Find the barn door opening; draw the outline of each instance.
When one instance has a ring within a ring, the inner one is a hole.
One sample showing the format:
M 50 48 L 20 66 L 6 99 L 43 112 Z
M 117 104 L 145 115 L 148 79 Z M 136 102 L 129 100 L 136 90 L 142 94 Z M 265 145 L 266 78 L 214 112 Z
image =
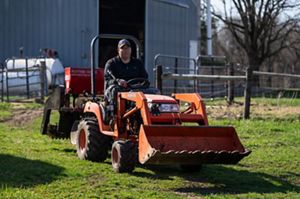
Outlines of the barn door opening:
M 145 22 L 144 18 L 145 16 L 145 0 L 113 0 L 115 1 L 107 0 L 99 0 L 99 33 L 114 34 L 124 34 L 131 35 L 137 38 L 141 42 L 142 46 L 141 52 L 142 50 L 144 53 Z M 101 40 L 100 39 L 99 52 L 100 67 L 104 67 L 107 60 L 117 55 L 117 46 L 118 40 L 110 39 L 105 39 Z M 135 48 L 133 46 L 133 56 L 136 56 Z M 134 46 L 134 43 L 131 44 Z M 143 60 L 143 54 L 142 57 Z

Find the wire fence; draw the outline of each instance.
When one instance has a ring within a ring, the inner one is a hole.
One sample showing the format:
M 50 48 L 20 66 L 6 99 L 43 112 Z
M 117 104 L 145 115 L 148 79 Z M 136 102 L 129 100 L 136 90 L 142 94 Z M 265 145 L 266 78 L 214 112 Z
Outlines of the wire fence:
M 167 55 L 157 55 L 155 58 L 155 70 L 157 74 L 157 66 L 162 66 L 162 72 L 164 75 L 164 80 L 162 83 L 161 92 L 168 95 L 175 92 L 196 92 L 201 93 L 202 96 L 206 98 L 223 97 L 227 95 L 227 82 L 222 79 L 217 78 L 213 79 L 209 78 L 212 76 L 227 75 L 227 65 L 224 57 L 217 57 L 199 56 L 195 59 L 191 58 L 171 56 Z M 181 78 L 179 77 L 170 78 L 170 74 L 185 74 L 185 77 L 181 76 Z M 206 75 L 208 77 L 202 76 L 202 78 L 192 77 L 194 75 Z M 161 81 L 157 79 L 157 75 L 156 74 L 154 82 Z
M 234 97 L 239 97 L 244 96 L 245 92 L 247 76 L 247 70 L 248 66 L 243 66 L 236 64 L 228 63 L 224 57 L 203 56 L 199 56 L 195 59 L 163 55 L 155 58 L 155 69 L 156 73 L 155 78 L 156 85 L 158 85 L 163 93 L 168 95 L 175 92 L 199 92 L 203 98 L 226 98 L 232 101 Z M 273 97 L 282 96 L 294 98 L 296 97 L 300 97 L 300 75 L 294 74 L 278 73 L 263 71 L 253 71 L 253 76 L 255 77 L 252 83 L 251 96 L 254 97 Z M 161 76 L 161 79 L 156 77 Z
M 196 60 L 192 59 L 193 58 L 175 56 L 169 55 L 159 54 L 155 56 L 154 61 L 155 65 L 159 65 L 163 66 L 164 73 L 192 74 L 196 74 L 197 72 L 197 65 Z M 197 81 L 193 80 L 180 80 L 174 79 L 176 80 L 165 80 L 164 83 L 164 92 L 166 93 L 179 92 L 186 92 L 184 93 L 193 92 L 197 92 L 198 89 L 196 85 L 197 85 Z M 155 83 L 156 79 L 154 79 Z
M 226 60 L 227 59 L 223 56 L 199 56 L 195 59 L 197 59 L 198 74 L 215 76 L 213 75 L 228 75 L 228 70 Z M 227 82 L 221 79 L 204 79 L 199 81 L 199 90 L 202 96 L 206 98 L 208 98 L 223 97 L 227 95 Z
M 25 63 L 22 67 L 14 65 L 16 60 L 17 59 L 13 59 L 13 65 L 8 67 L 7 63 L 7 59 L 5 63 L 1 65 L 0 78 L 1 88 L 0 86 L 1 92 L 1 101 L 8 101 L 6 102 L 23 100 L 33 98 L 38 98 L 43 102 L 47 86 L 46 75 L 46 66 L 45 62 L 41 61 L 40 64 L 34 65 L 29 65 L 28 62 L 29 58 L 25 58 Z
M 252 97 L 282 97 L 293 98 L 299 96 L 300 92 L 300 75 L 277 72 L 259 71 L 253 71 L 253 75 L 256 77 L 254 80 L 252 88 Z M 244 86 L 242 87 L 245 83 L 244 81 L 234 81 L 235 87 L 235 96 L 244 96 Z M 239 65 L 234 65 L 234 75 L 245 75 L 247 66 L 243 67 Z

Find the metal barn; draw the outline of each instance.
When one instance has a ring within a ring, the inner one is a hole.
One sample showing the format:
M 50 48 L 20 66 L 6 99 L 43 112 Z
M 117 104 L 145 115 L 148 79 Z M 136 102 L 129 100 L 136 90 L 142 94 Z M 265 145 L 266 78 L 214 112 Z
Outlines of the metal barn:
M 198 1 L 194 0 L 79 0 L 0 0 L 0 63 L 4 62 L 6 58 L 10 58 L 14 56 L 19 57 L 19 47 L 24 47 L 24 56 L 32 57 L 40 54 L 40 49 L 47 48 L 56 49 L 64 66 L 87 67 L 90 65 L 90 41 L 96 35 L 101 33 L 124 34 L 132 35 L 138 38 L 142 44 L 142 49 L 144 53 L 142 58 L 152 81 L 153 77 L 154 56 L 159 53 L 178 56 L 193 57 L 197 56 L 199 31 L 198 24 Z M 100 40 L 99 56 L 100 60 L 99 64 L 102 68 L 106 60 L 113 56 L 116 52 L 116 46 L 117 40 Z

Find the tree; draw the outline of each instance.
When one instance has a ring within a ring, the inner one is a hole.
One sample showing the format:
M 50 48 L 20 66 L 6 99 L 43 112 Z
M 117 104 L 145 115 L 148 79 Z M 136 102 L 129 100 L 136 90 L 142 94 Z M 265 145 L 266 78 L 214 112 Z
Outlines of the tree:
M 235 40 L 228 29 L 226 28 L 221 28 L 213 38 L 214 40 L 214 50 L 216 53 L 224 55 L 231 63 L 235 63 L 240 64 L 243 66 L 246 65 L 246 57 L 245 52 L 238 43 L 235 42 Z
M 299 13 L 295 13 L 297 8 L 300 8 L 300 4 L 292 3 L 288 0 L 232 0 L 233 6 L 228 7 L 225 0 L 223 0 L 224 10 L 224 14 L 220 14 L 213 12 L 214 15 L 223 22 L 233 35 L 236 40 L 245 51 L 247 53 L 248 63 L 251 68 L 258 70 L 260 65 L 268 58 L 277 54 L 283 49 L 300 42 L 298 37 L 293 41 L 286 42 L 290 35 L 294 32 L 299 30 Z M 228 9 L 230 10 L 230 14 L 228 14 Z M 289 11 L 294 14 L 288 14 Z M 236 11 L 236 15 L 232 14 Z
M 293 41 L 286 39 L 293 33 L 299 34 L 299 13 L 296 13 L 298 7 L 300 9 L 300 4 L 289 0 L 230 0 L 232 1 L 222 0 L 224 8 L 223 12 L 219 13 L 215 11 L 213 13 L 214 16 L 221 20 L 232 34 L 236 41 L 242 48 L 244 50 L 247 57 L 247 61 L 249 66 L 248 74 L 248 80 L 246 84 L 245 103 L 246 103 L 245 107 L 244 118 L 250 118 L 250 108 L 251 88 L 253 83 L 257 86 L 259 86 L 259 77 L 251 75 L 253 70 L 258 70 L 264 61 L 271 57 L 276 55 L 285 48 L 298 44 L 300 41 L 299 37 L 295 37 Z

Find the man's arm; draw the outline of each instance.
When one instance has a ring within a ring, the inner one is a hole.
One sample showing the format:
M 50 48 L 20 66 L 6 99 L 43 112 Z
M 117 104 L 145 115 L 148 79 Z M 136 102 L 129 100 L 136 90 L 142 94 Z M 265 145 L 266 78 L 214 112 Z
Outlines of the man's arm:
M 106 64 L 104 73 L 105 83 L 105 89 L 107 89 L 110 85 L 115 84 L 125 88 L 127 87 L 127 83 L 126 81 L 122 79 L 118 79 L 116 76 L 116 70 L 115 68 L 116 66 L 113 59 L 110 59 Z

